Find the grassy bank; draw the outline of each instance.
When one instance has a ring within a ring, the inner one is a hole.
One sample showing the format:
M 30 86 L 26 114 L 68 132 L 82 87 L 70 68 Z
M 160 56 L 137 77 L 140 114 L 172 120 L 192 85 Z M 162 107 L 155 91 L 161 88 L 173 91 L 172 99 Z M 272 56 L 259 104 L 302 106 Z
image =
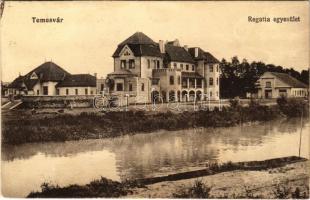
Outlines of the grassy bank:
M 232 163 L 231 162 L 209 166 L 206 167 L 203 171 L 199 170 L 185 173 L 173 174 L 168 176 L 153 178 L 148 178 L 136 180 L 121 182 L 114 181 L 103 178 L 93 181 L 85 186 L 75 185 L 71 185 L 66 187 L 62 187 L 46 184 L 42 184 L 40 192 L 31 192 L 28 197 L 72 197 L 118 197 L 132 195 L 134 190 L 145 190 L 149 185 L 153 185 L 156 183 L 164 182 L 173 184 L 174 182 L 187 179 L 188 180 L 199 177 L 211 177 L 217 174 L 223 173 L 234 173 L 234 171 L 241 173 L 245 173 L 248 171 L 266 171 L 273 176 L 278 169 L 283 173 L 286 166 L 295 163 L 299 163 L 306 162 L 306 159 L 295 157 L 287 157 L 283 158 L 279 158 L 262 161 L 255 161 Z M 178 198 L 208 198 L 211 188 L 200 181 L 195 181 L 193 186 L 186 188 L 180 188 L 172 193 L 173 197 Z M 279 186 L 278 190 L 274 190 L 275 193 L 279 198 L 283 192 Z M 294 193 L 290 194 L 301 197 L 302 194 L 298 194 L 295 187 Z M 250 189 L 248 187 L 247 195 L 252 194 Z M 159 196 L 162 198 L 169 198 L 169 196 Z M 292 171 L 293 167 L 287 168 Z M 158 191 L 162 193 L 166 191 Z M 254 197 L 254 195 L 246 197 Z M 216 199 L 216 196 L 212 197 Z
M 299 107 L 294 101 L 295 107 L 289 106 L 276 106 L 263 106 L 253 101 L 246 107 L 239 105 L 237 101 L 232 100 L 229 107 L 224 107 L 220 110 L 216 108 L 214 110 L 186 111 L 181 113 L 165 112 L 124 111 L 120 112 L 109 112 L 105 113 L 99 112 L 86 112 L 75 115 L 55 112 L 49 115 L 19 113 L 12 117 L 3 117 L 2 126 L 2 142 L 9 144 L 18 144 L 32 142 L 65 141 L 69 140 L 94 139 L 113 137 L 129 134 L 153 132 L 161 129 L 168 130 L 176 130 L 200 127 L 225 127 L 238 125 L 242 123 L 254 121 L 267 121 L 282 116 L 280 108 L 285 108 L 286 113 L 294 113 L 293 110 Z M 304 116 L 307 116 L 306 106 L 301 109 L 305 109 Z
M 15 117 L 3 117 L 2 132 L 2 142 L 10 144 L 18 144 L 30 142 L 38 142 L 59 141 L 115 137 L 127 134 L 133 134 L 141 132 L 150 132 L 162 129 L 169 130 L 175 130 L 199 127 L 224 127 L 237 125 L 243 122 L 256 121 L 264 121 L 273 119 L 278 116 L 278 111 L 276 107 L 271 107 L 256 105 L 248 107 L 224 108 L 220 111 L 216 109 L 212 111 L 197 111 L 177 113 L 168 112 L 162 113 L 137 111 L 117 112 L 99 113 L 101 112 L 83 113 L 77 115 L 61 114 L 62 113 L 37 117 L 34 115 L 21 113 Z

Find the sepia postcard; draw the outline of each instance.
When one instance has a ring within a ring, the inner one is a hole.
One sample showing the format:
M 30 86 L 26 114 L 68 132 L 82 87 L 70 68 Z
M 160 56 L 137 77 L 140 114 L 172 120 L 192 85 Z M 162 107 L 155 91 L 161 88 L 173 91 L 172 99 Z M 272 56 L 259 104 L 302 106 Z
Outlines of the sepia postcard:
M 6 198 L 108 198 L 231 199 L 309 199 L 309 136 L 310 132 L 309 111 L 309 39 L 309 1 L 48 1 L 5 1 L 1 0 L 1 31 L 0 54 L 1 78 L 1 197 Z

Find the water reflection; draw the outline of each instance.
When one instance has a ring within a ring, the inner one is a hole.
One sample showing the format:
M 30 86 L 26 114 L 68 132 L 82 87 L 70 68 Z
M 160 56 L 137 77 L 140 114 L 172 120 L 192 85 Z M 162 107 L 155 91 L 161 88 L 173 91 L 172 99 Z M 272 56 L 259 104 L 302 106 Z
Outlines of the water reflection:
M 203 167 L 208 160 L 218 160 L 222 162 L 228 161 L 257 160 L 283 156 L 297 155 L 299 138 L 300 122 L 297 118 L 289 121 L 276 121 L 260 124 L 250 124 L 239 127 L 223 128 L 195 129 L 176 131 L 160 131 L 149 134 L 141 134 L 110 139 L 96 140 L 73 141 L 61 143 L 47 143 L 27 144 L 16 146 L 6 145 L 2 147 L 2 181 L 4 196 L 25 196 L 32 190 L 38 190 L 41 182 L 48 181 L 61 185 L 76 184 L 84 184 L 102 176 L 117 180 L 123 180 L 129 178 L 138 178 L 156 176 Z M 302 156 L 308 157 L 309 124 L 303 126 L 303 135 Z

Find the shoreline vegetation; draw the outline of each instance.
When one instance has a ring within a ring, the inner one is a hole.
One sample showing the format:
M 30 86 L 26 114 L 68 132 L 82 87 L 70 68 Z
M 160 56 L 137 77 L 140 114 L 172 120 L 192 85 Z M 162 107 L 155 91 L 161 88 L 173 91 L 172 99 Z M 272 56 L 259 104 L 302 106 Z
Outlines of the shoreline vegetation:
M 56 198 L 85 197 L 118 197 L 135 195 L 139 197 L 139 190 L 152 192 L 152 189 L 148 187 L 160 182 L 164 182 L 167 184 L 172 184 L 178 181 L 187 179 L 191 180 L 196 177 L 194 184 L 186 188 L 176 188 L 177 190 L 172 193 L 172 198 L 223 198 L 220 196 L 210 195 L 210 191 L 213 189 L 202 181 L 199 177 L 210 177 L 219 174 L 223 175 L 222 179 L 226 177 L 223 173 L 240 174 L 236 176 L 247 175 L 248 172 L 263 172 L 269 174 L 272 176 L 283 176 L 286 170 L 294 171 L 303 170 L 307 170 L 306 163 L 309 161 L 307 159 L 294 156 L 258 161 L 237 162 L 235 163 L 230 162 L 224 163 L 213 163 L 209 165 L 204 169 L 182 173 L 168 175 L 168 176 L 131 180 L 127 180 L 122 182 L 114 181 L 101 177 L 101 179 L 93 181 L 85 185 L 72 185 L 61 187 L 44 183 L 41 186 L 41 192 L 31 192 L 27 197 L 34 198 Z M 299 177 L 298 180 L 303 180 L 301 184 L 294 184 L 289 187 L 290 177 L 283 183 L 279 183 L 270 187 L 271 190 L 276 198 L 309 198 L 309 187 L 307 184 L 309 179 L 308 175 L 298 172 L 303 177 Z M 258 185 L 252 184 L 250 189 L 250 185 L 245 184 L 247 189 L 233 198 L 265 198 L 262 194 L 253 194 L 257 191 Z M 167 196 L 159 196 L 159 198 L 170 198 Z M 226 196 L 226 198 L 231 198 L 230 196 Z M 298 179 L 290 181 L 293 182 Z
M 305 119 L 308 116 L 309 110 L 306 102 L 301 99 L 293 99 L 279 98 L 276 106 L 269 106 L 261 105 L 255 100 L 250 101 L 249 106 L 241 106 L 238 100 L 230 100 L 230 106 L 224 107 L 220 110 L 216 107 L 212 110 L 186 111 L 178 113 L 168 111 L 164 112 L 127 111 L 105 112 L 85 112 L 75 115 L 63 113 L 55 114 L 51 115 L 35 116 L 35 114 L 26 114 L 22 112 L 13 117 L 3 117 L 2 124 L 2 143 L 15 145 L 34 142 L 48 142 L 89 139 L 95 139 L 116 137 L 124 135 L 132 135 L 138 133 L 147 133 L 160 130 L 177 130 L 193 128 L 222 127 L 227 127 L 239 125 L 248 122 L 256 122 L 269 121 L 283 116 L 290 117 L 300 117 L 302 114 Z

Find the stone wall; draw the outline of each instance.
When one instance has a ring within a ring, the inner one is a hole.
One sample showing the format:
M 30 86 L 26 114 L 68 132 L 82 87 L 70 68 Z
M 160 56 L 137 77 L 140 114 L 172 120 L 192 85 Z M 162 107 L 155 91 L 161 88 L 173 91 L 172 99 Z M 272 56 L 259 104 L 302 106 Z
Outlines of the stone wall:
M 93 106 L 93 102 L 95 95 L 77 95 L 73 96 L 23 96 L 21 99 L 23 103 L 24 104 L 22 104 L 24 108 L 72 108 L 91 107 Z

